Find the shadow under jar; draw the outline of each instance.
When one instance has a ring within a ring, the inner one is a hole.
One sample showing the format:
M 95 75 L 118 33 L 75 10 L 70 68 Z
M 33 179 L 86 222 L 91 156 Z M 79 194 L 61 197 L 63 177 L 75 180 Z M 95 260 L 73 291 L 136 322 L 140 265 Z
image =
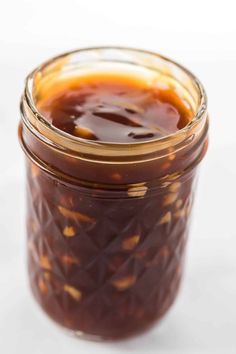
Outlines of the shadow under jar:
M 80 50 L 57 57 L 40 66 L 28 76 L 21 104 L 22 119 L 19 126 L 19 138 L 26 156 L 27 172 L 27 219 L 29 279 L 33 294 L 39 304 L 54 321 L 80 335 L 96 339 L 120 339 L 138 333 L 146 329 L 165 314 L 175 300 L 182 276 L 185 248 L 193 200 L 197 167 L 206 152 L 208 123 L 205 92 L 199 81 L 185 69 L 172 61 L 157 54 L 134 49 L 105 47 Z M 40 111 L 39 104 L 43 98 L 60 89 L 66 80 L 80 80 L 87 75 L 98 75 L 127 75 L 162 90 L 169 90 L 178 96 L 193 116 L 184 127 L 169 135 L 142 141 L 127 142 L 101 141 L 75 136 L 54 126 Z

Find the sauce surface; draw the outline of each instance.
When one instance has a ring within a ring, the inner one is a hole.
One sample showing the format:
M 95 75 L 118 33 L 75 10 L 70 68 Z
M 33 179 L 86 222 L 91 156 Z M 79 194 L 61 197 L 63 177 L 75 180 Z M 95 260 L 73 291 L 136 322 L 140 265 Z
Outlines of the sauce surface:
M 160 89 L 156 87 L 151 87 L 131 79 L 123 77 L 102 76 L 98 76 L 73 79 L 73 82 L 69 80 L 65 80 L 59 90 L 51 90 L 49 94 L 44 96 L 38 104 L 38 109 L 53 126 L 74 136 L 90 140 L 102 141 L 120 143 L 128 143 L 146 141 L 163 137 L 176 132 L 188 124 L 192 117 L 192 112 L 184 103 L 182 99 L 171 89 Z

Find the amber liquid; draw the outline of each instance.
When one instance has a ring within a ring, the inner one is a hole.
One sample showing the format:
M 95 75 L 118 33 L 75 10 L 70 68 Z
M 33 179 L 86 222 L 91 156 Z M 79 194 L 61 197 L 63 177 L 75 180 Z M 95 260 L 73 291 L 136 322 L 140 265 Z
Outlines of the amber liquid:
M 93 140 L 125 143 L 140 142 L 163 137 L 173 133 L 182 128 L 187 124 L 191 118 L 192 113 L 185 105 L 179 96 L 170 89 L 162 89 L 139 82 L 124 77 L 100 76 L 91 77 L 78 79 L 78 82 L 65 81 L 59 92 L 56 93 L 50 92 L 50 97 L 44 97 L 38 105 L 40 112 L 57 128 L 77 137 Z
M 28 221 L 29 273 L 32 290 L 37 300 L 48 315 L 64 327 L 90 335 L 105 338 L 121 338 L 135 334 L 147 328 L 155 321 L 164 315 L 174 301 L 181 279 L 185 245 L 188 231 L 188 222 L 192 204 L 192 191 L 193 173 L 182 173 L 184 164 L 189 164 L 190 158 L 194 158 L 193 150 L 170 154 L 157 161 L 149 161 L 145 164 L 97 164 L 81 159 L 75 160 L 50 152 L 26 131 L 25 136 L 32 151 L 44 161 L 50 161 L 49 169 L 53 166 L 53 174 L 48 173 L 31 162 L 28 163 Z M 178 95 L 172 90 L 149 87 L 124 77 L 116 78 L 96 76 L 79 80 L 67 81 L 49 92 L 39 99 L 38 108 L 53 126 L 73 136 L 96 141 L 110 141 L 116 143 L 137 143 L 162 137 L 174 133 L 188 124 L 192 114 Z M 161 180 L 165 176 L 165 182 L 157 191 L 152 189 L 152 181 L 159 175 Z M 85 191 L 81 189 L 80 180 L 91 181 L 91 186 Z M 129 184 L 143 179 L 141 191 Z M 79 176 L 78 183 L 69 182 L 69 175 Z M 99 180 L 113 187 L 112 191 L 99 185 Z M 123 186 L 123 191 L 116 190 L 115 186 Z M 59 172 L 62 165 L 64 172 L 64 176 Z M 68 180 L 64 180 L 65 170 L 68 175 Z

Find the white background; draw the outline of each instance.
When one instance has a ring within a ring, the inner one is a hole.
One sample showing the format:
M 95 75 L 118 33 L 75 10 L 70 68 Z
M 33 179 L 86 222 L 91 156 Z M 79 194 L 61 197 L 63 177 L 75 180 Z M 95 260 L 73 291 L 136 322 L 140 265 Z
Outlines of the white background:
M 60 1 L 0 0 L 0 212 L 0 353 L 7 354 L 95 353 L 100 354 L 152 353 L 185 354 L 236 353 L 236 230 L 235 226 L 236 212 L 236 59 L 236 11 L 233 6 L 236 1 L 146 0 L 74 0 Z M 202 164 L 194 217 L 189 243 L 185 278 L 179 298 L 164 321 L 147 334 L 131 340 L 115 343 L 93 343 L 75 339 L 66 335 L 45 318 L 34 304 L 28 290 L 25 270 L 24 231 L 24 173 L 23 156 L 17 140 L 17 123 L 19 119 L 19 99 L 23 88 L 24 78 L 29 71 L 46 59 L 62 52 L 80 47 L 109 44 L 130 46 L 153 50 L 175 59 L 193 71 L 202 81 L 208 94 L 211 124 L 209 153 Z

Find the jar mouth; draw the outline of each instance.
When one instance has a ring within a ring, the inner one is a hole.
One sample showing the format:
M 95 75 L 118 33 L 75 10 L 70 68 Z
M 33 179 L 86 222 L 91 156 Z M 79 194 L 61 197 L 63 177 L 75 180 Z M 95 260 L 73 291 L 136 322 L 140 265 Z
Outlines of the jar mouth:
M 104 46 L 102 47 L 92 47 L 79 49 L 67 52 L 53 58 L 43 63 L 30 73 L 26 79 L 25 91 L 21 103 L 21 107 L 22 119 L 27 128 L 40 139 L 44 142 L 60 150 L 66 150 L 72 152 L 85 154 L 89 156 L 93 155 L 112 156 L 132 156 L 162 151 L 170 147 L 177 151 L 183 141 L 191 140 L 191 136 L 203 129 L 207 122 L 207 97 L 203 86 L 199 80 L 187 69 L 173 60 L 154 52 L 126 47 L 112 46 Z M 190 96 L 195 97 L 195 104 L 193 116 L 190 122 L 180 130 L 162 137 L 140 142 L 122 142 L 96 141 L 82 138 L 71 135 L 53 126 L 38 110 L 34 95 L 35 86 L 37 81 L 40 81 L 42 75 L 49 75 L 52 81 L 54 74 L 59 73 L 63 66 L 67 66 L 71 69 L 80 55 L 84 56 L 80 64 L 102 62 L 108 65 L 108 63 L 121 62 L 128 65 L 134 65 L 156 71 L 160 73 L 163 69 L 166 76 L 175 79 L 177 84 L 180 77 L 187 80 L 181 83 L 184 88 L 189 91 Z M 122 55 L 116 59 L 117 54 Z

